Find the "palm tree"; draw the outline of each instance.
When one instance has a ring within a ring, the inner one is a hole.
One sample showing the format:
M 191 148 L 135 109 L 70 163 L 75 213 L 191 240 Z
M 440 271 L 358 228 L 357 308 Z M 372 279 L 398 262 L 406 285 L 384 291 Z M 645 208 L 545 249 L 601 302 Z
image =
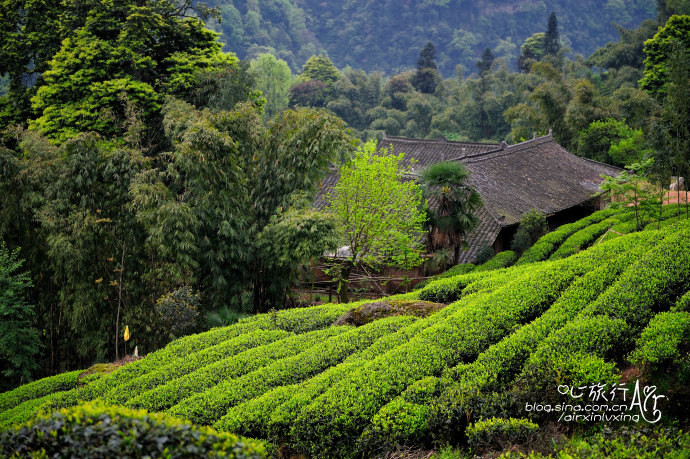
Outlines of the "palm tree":
M 467 184 L 469 172 L 461 163 L 448 161 L 434 164 L 429 166 L 423 171 L 421 180 L 425 195 L 429 201 L 428 216 L 429 246 L 434 251 L 445 246 L 453 249 L 453 263 L 458 264 L 460 251 L 465 242 L 466 235 L 475 228 L 480 221 L 475 214 L 482 204 L 481 199 L 476 190 Z

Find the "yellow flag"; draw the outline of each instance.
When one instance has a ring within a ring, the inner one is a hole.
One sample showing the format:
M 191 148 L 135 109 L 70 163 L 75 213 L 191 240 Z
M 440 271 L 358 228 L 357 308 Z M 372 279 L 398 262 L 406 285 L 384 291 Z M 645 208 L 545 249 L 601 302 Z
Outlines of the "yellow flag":
M 124 333 L 124 340 L 127 341 L 129 340 L 130 336 L 129 330 L 127 325 Z

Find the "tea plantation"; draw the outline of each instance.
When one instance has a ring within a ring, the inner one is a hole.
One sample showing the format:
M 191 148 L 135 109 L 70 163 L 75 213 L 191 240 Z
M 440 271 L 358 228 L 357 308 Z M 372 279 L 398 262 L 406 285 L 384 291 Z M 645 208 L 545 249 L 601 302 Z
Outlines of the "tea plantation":
M 199 455 L 241 457 L 272 455 L 318 457 L 376 457 L 398 449 L 429 450 L 450 445 L 454 453 L 470 455 L 509 450 L 514 457 L 535 449 L 538 455 L 621 457 L 662 453 L 682 455 L 689 447 L 687 408 L 690 372 L 690 221 L 675 218 L 675 206 L 663 210 L 662 219 L 636 232 L 633 212 L 604 210 L 545 235 L 519 258 L 514 253 L 499 256 L 479 268 L 465 267 L 394 299 L 420 299 L 449 305 L 428 317 L 397 316 L 380 319 L 359 327 L 331 325 L 357 304 L 330 304 L 249 317 L 232 326 L 178 339 L 166 347 L 107 375 L 79 379 L 80 372 L 67 373 L 27 384 L 0 396 L 0 451 L 5 455 L 74 454 L 59 438 L 70 438 L 72 448 L 87 448 L 96 436 L 119 439 L 105 443 L 114 449 L 102 453 L 137 456 L 125 447 L 160 443 L 160 455 L 175 456 L 176 447 L 188 441 Z M 556 414 L 531 407 L 583 402 L 571 390 L 606 383 L 606 393 L 615 386 L 632 394 L 636 384 L 657 386 L 659 419 L 658 423 L 579 420 L 568 424 Z M 572 437 L 565 446 L 552 447 L 556 430 Z M 117 438 L 116 431 L 130 432 Z M 627 441 L 617 434 L 625 430 Z

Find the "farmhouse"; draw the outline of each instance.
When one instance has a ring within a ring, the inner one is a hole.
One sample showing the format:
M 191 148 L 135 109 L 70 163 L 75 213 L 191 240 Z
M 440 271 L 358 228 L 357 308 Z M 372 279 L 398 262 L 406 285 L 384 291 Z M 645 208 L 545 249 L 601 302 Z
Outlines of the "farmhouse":
M 420 173 L 425 166 L 444 161 L 458 161 L 464 164 L 471 173 L 469 181 L 482 197 L 483 206 L 478 215 L 480 222 L 478 226 L 468 237 L 468 249 L 461 252 L 460 263 L 472 262 L 481 248 L 486 245 L 492 246 L 495 252 L 509 249 L 511 241 L 523 214 L 534 208 L 546 215 L 550 226 L 555 226 L 581 218 L 604 205 L 599 195 L 602 174 L 616 175 L 622 171 L 618 168 L 576 156 L 567 151 L 556 142 L 550 131 L 548 135 L 512 145 L 492 143 L 480 143 L 449 141 L 445 139 L 430 140 L 383 136 L 380 145 L 387 147 L 392 146 L 394 154 L 405 153 L 406 162 L 413 161 L 413 173 Z M 315 203 L 317 207 L 325 207 L 325 194 L 337 181 L 339 175 L 335 171 L 323 181 Z

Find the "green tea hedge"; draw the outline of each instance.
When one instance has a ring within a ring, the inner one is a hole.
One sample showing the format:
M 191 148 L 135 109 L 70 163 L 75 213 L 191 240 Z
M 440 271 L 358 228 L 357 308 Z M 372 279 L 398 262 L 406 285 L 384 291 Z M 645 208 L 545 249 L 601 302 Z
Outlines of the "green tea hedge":
M 51 393 L 72 389 L 78 386 L 79 376 L 84 370 L 77 370 L 37 380 L 14 389 L 0 394 L 0 412 L 13 408 L 23 402 L 29 400 L 42 397 Z
M 264 444 L 257 441 L 244 439 L 231 434 L 218 432 L 206 427 L 195 427 L 186 422 L 163 415 L 131 410 L 119 407 L 88 403 L 71 409 L 65 409 L 37 420 L 16 430 L 12 429 L 0 433 L 0 455 L 7 458 L 34 457 L 77 457 L 100 458 L 131 457 L 211 457 L 234 458 L 267 458 L 267 451 Z
M 271 388 L 288 384 L 293 384 L 315 375 L 345 359 L 350 354 L 370 345 L 378 338 L 413 322 L 414 318 L 402 316 L 380 319 L 363 326 L 348 330 L 349 327 L 333 327 L 334 329 L 345 328 L 345 332 L 306 346 L 302 352 L 291 357 L 280 359 L 267 366 L 233 379 L 227 378 L 207 391 L 198 393 L 168 410 L 172 414 L 186 417 L 199 424 L 209 425 L 221 418 L 227 411 L 229 407 L 261 395 Z
M 299 335 L 293 335 L 287 338 L 268 344 L 250 349 L 239 354 L 218 361 L 156 387 L 141 394 L 132 394 L 132 398 L 126 401 L 124 405 L 135 408 L 143 408 L 154 411 L 165 410 L 198 393 L 210 389 L 224 381 L 235 378 L 270 364 L 280 359 L 297 354 L 309 346 L 336 335 L 346 332 L 349 327 L 331 327 L 325 329 Z

